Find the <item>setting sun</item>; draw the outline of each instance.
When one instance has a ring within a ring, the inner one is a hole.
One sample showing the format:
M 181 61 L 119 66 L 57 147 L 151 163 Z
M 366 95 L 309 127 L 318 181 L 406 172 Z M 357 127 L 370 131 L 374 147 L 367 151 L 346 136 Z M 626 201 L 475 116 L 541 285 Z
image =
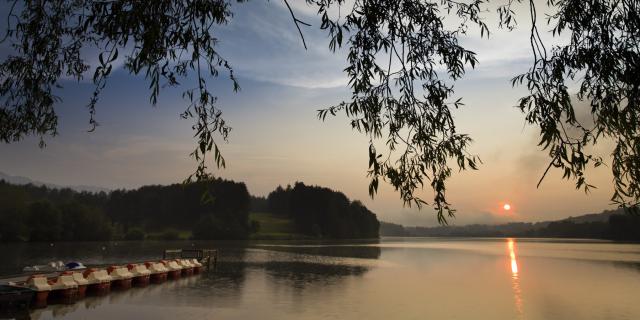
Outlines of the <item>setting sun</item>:
M 507 203 L 508 204 L 504 204 L 503 207 L 504 210 L 509 211 L 511 209 L 511 205 Z

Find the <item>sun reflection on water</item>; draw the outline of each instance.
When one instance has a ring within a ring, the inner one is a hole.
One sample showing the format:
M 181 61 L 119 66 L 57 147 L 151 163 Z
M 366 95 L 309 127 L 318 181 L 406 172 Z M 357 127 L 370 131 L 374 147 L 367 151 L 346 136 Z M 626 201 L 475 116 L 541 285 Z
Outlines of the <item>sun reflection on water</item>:
M 510 258 L 512 286 L 513 291 L 514 295 L 515 305 L 516 311 L 519 319 L 523 319 L 523 307 L 522 294 L 520 286 L 519 271 L 517 262 L 516 251 L 515 240 L 509 237 L 507 244 Z
M 517 278 L 518 271 L 518 267 L 514 248 L 514 240 L 510 238 L 509 240 L 508 238 L 508 245 L 511 262 L 511 267 L 512 275 Z

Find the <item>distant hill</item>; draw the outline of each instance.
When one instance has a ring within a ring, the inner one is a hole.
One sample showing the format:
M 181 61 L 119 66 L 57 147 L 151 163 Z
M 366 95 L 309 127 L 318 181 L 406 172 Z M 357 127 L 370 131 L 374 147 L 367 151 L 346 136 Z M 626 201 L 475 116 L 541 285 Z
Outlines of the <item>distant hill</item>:
M 617 209 L 615 210 L 607 210 L 600 213 L 595 213 L 582 215 L 575 217 L 570 217 L 562 220 L 572 221 L 571 222 L 577 223 L 600 222 L 604 222 L 608 221 L 610 216 L 616 214 L 620 214 L 624 213 L 623 209 Z
M 587 214 L 554 221 L 546 221 L 533 223 L 523 222 L 517 222 L 495 225 L 476 224 L 460 226 L 413 227 L 381 222 L 380 231 L 380 236 L 453 237 L 550 237 L 573 238 L 591 238 L 625 240 L 640 240 L 640 216 L 625 214 L 623 208 L 614 210 L 607 210 L 600 213 Z
M 102 187 L 95 186 L 81 185 L 75 185 L 65 186 L 33 180 L 29 178 L 21 176 L 13 176 L 0 171 L 0 179 L 12 184 L 21 185 L 32 184 L 38 186 L 45 186 L 49 188 L 56 189 L 61 189 L 68 188 L 76 191 L 83 192 L 108 192 L 112 190 Z

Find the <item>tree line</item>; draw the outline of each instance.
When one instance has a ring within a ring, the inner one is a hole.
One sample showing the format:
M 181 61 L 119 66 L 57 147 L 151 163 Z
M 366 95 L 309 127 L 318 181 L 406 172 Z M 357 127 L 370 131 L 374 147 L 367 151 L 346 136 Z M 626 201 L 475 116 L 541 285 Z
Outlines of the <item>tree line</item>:
M 203 182 L 162 186 L 146 186 L 133 190 L 116 190 L 109 193 L 102 192 L 98 193 L 78 192 L 71 189 L 58 189 L 32 185 L 14 185 L 0 180 L 0 241 L 87 241 L 110 240 L 141 240 L 150 236 L 169 240 L 178 239 L 180 230 L 190 232 L 193 239 L 246 239 L 250 231 L 249 214 L 250 197 L 245 184 L 221 179 L 216 179 Z
M 327 238 L 370 238 L 378 236 L 378 222 L 375 215 L 357 201 L 351 202 L 344 194 L 320 187 L 307 187 L 300 183 L 294 188 L 283 189 L 279 187 L 268 198 L 250 196 L 246 184 L 222 179 L 181 184 L 144 186 L 137 189 L 94 193 L 32 185 L 16 185 L 0 180 L 0 242 L 19 241 L 87 241 L 156 239 L 171 240 L 187 237 L 200 240 L 227 239 L 247 239 L 250 234 L 258 231 L 259 223 L 249 219 L 250 210 L 268 212 L 277 201 L 272 198 L 285 192 L 287 201 L 292 201 L 291 211 L 271 211 L 286 215 L 295 221 L 300 233 Z
M 268 195 L 266 205 L 269 212 L 287 217 L 293 220 L 299 233 L 318 237 L 339 238 L 378 238 L 379 222 L 375 214 L 369 210 L 359 201 L 350 201 L 343 193 L 317 186 L 308 186 L 301 182 L 297 182 L 293 187 L 287 185 L 287 188 L 278 187 Z

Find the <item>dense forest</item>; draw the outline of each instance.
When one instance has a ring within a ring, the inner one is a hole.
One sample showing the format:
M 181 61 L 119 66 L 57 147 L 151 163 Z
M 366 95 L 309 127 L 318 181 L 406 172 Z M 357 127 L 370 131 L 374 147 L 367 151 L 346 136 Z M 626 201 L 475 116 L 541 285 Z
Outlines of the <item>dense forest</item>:
M 520 222 L 497 225 L 480 225 L 423 227 L 406 227 L 397 224 L 381 222 L 380 231 L 381 236 L 427 236 L 446 237 L 450 236 L 457 237 L 532 237 L 605 239 L 623 241 L 640 241 L 640 215 L 625 213 L 622 209 L 613 211 L 606 211 L 599 214 L 594 214 L 554 221 L 531 223 Z
M 292 189 L 291 185 L 286 188 L 279 187 L 268 195 L 266 205 L 269 212 L 289 218 L 293 220 L 299 232 L 312 236 L 334 238 L 378 238 L 379 223 L 375 214 L 370 211 L 359 201 L 351 201 L 342 193 L 316 186 L 307 186 L 301 182 L 297 182 Z M 256 204 L 265 204 L 256 200 Z
M 170 240 L 185 238 L 206 240 L 215 239 L 246 239 L 260 227 L 258 222 L 249 220 L 250 211 L 269 212 L 271 202 L 267 198 L 251 196 L 244 183 L 217 179 L 204 182 L 182 184 L 145 186 L 134 190 L 119 190 L 94 193 L 32 185 L 16 185 L 0 180 L 0 241 L 80 241 L 157 239 Z M 306 187 L 299 182 L 295 188 L 286 190 L 291 193 L 294 211 L 280 212 L 294 220 L 299 233 L 315 237 L 344 238 L 378 237 L 378 222 L 374 214 L 357 201 L 351 202 L 341 193 L 318 187 Z M 286 191 L 280 188 L 271 194 L 279 194 Z
M 32 185 L 15 185 L 0 181 L 0 241 L 88 241 L 117 239 L 132 240 L 140 240 L 146 237 L 171 240 L 180 238 L 180 231 L 189 231 L 194 239 L 242 239 L 248 236 L 251 225 L 248 221 L 250 196 L 244 184 L 226 180 L 218 179 L 210 181 L 187 184 L 175 184 L 167 186 L 145 186 L 135 190 L 118 190 L 107 193 L 76 192 L 70 189 L 58 189 Z

